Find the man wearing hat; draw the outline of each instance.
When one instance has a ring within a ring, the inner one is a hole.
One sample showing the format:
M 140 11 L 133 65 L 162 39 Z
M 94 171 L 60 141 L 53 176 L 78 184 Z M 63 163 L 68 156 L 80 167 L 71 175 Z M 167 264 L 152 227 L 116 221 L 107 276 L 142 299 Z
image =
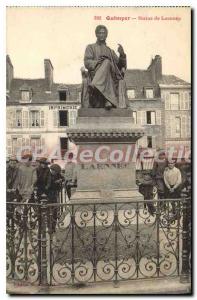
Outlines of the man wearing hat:
M 39 198 L 44 194 L 48 195 L 48 191 L 51 184 L 51 174 L 50 170 L 48 166 L 49 162 L 48 162 L 47 158 L 43 157 L 39 159 L 39 166 L 36 170 L 37 174 L 37 182 L 36 180 L 37 193 Z
M 16 187 L 21 197 L 21 201 L 23 202 L 27 202 L 31 200 L 34 188 L 35 183 L 37 179 L 35 168 L 31 166 L 32 160 L 32 155 L 30 154 L 24 154 L 21 161 L 21 166 L 19 167 L 19 171 L 16 180 Z
M 70 201 L 71 193 L 71 189 L 73 185 L 74 187 L 75 181 L 76 165 L 73 161 L 73 154 L 71 151 L 68 155 L 68 160 L 66 165 L 65 166 L 65 174 L 64 172 L 65 180 L 65 186 L 67 194 L 67 195 Z
M 6 180 L 7 190 L 10 190 L 15 189 L 15 184 L 18 172 L 18 161 L 16 157 L 15 156 L 11 156 L 9 159 L 8 166 L 6 172 Z
M 11 202 L 18 199 L 18 197 L 16 189 L 16 181 L 18 174 L 18 161 L 16 157 L 15 156 L 11 156 L 9 159 L 8 164 L 6 171 L 6 192 L 7 190 L 6 196 L 6 200 L 7 202 Z M 9 227 L 9 221 L 12 217 L 14 212 L 14 206 L 12 205 L 7 205 L 6 209 L 7 211 L 7 224 Z
M 57 164 L 53 164 L 50 166 L 51 178 L 51 184 L 48 191 L 48 200 L 50 204 L 57 203 L 58 203 L 58 199 L 60 191 L 61 191 L 64 178 L 61 174 L 61 167 Z M 52 232 L 56 231 L 55 230 L 57 220 L 58 212 L 58 207 L 56 206 L 51 206 L 52 214 L 49 214 L 48 217 L 48 225 Z
M 171 199 L 181 198 L 180 197 L 181 187 L 182 181 L 182 177 L 181 173 L 179 169 L 175 167 L 175 160 L 173 160 L 168 161 L 168 167 L 165 169 L 164 174 L 164 180 L 166 188 L 166 198 Z M 175 202 L 173 202 L 171 203 L 172 207 L 172 213 L 175 214 Z
M 165 197 L 165 185 L 163 175 L 164 177 L 164 171 L 167 166 L 167 164 L 165 150 L 160 150 L 160 148 L 157 152 L 157 156 L 155 159 L 152 172 L 152 176 L 154 180 L 154 183 L 157 188 L 158 198 L 160 199 L 164 199 Z
M 153 181 L 151 176 L 150 171 L 146 170 L 148 171 L 143 171 L 142 176 L 140 177 L 138 182 L 139 186 L 139 192 L 144 195 L 144 200 L 149 200 L 149 202 L 147 202 L 148 210 L 151 215 L 154 215 L 156 209 L 155 208 L 153 204 L 150 200 L 153 199 Z

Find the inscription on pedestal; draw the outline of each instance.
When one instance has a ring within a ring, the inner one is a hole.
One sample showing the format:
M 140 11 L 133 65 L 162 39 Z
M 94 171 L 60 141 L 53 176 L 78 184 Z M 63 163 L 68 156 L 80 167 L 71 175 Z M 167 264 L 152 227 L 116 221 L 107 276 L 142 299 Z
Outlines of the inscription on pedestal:
M 91 164 L 81 164 L 81 169 L 86 170 L 90 169 L 94 170 L 97 169 L 95 170 L 111 169 L 116 169 L 131 168 L 131 165 L 129 164 L 124 163 L 110 164 L 98 164 L 95 163 Z

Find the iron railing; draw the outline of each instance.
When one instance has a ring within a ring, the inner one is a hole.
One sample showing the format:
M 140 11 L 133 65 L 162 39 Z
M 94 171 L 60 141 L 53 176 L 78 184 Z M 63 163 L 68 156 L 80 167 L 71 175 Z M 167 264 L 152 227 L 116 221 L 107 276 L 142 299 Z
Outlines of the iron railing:
M 88 283 L 110 281 L 117 283 L 118 281 L 151 278 L 156 278 L 180 276 L 181 282 L 188 282 L 190 274 L 190 198 L 178 199 L 148 200 L 144 201 L 128 202 L 78 203 L 49 204 L 44 194 L 40 203 L 7 203 L 7 279 L 25 281 L 32 284 L 47 285 L 71 285 L 79 283 Z M 151 203 L 154 207 L 154 211 L 149 209 Z

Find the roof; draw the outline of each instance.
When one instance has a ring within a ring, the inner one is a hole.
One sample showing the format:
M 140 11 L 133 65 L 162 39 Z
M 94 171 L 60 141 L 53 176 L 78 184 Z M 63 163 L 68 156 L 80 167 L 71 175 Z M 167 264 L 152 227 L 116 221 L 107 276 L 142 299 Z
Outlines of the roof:
M 40 79 L 30 79 L 14 78 L 11 83 L 9 96 L 7 99 L 7 103 L 19 103 L 21 98 L 21 90 L 25 90 L 27 89 L 32 91 L 32 99 L 31 103 L 39 104 L 45 102 L 60 102 L 59 97 L 59 91 L 63 89 L 67 90 L 68 94 L 67 102 L 75 102 L 79 101 L 79 93 L 81 89 L 81 84 L 73 84 L 53 83 L 51 89 L 51 93 L 47 92 L 46 84 L 46 80 L 42 78 Z M 128 69 L 125 74 L 125 79 L 127 88 L 132 88 L 132 87 L 136 89 L 136 98 L 144 98 L 144 88 L 148 87 L 152 87 L 154 90 L 154 96 L 158 98 L 160 94 L 159 87 L 160 84 L 167 85 L 187 86 L 191 84 L 173 75 L 162 75 L 162 79 L 158 82 L 154 82 L 152 78 L 150 70 Z
M 46 83 L 45 79 L 28 79 L 14 78 L 11 83 L 10 90 L 10 96 L 8 100 L 8 104 L 10 102 L 19 102 L 21 98 L 21 90 L 27 90 L 27 89 L 32 91 L 32 99 L 31 103 L 55 102 L 59 102 L 59 91 L 60 89 L 61 91 L 63 86 L 68 92 L 68 100 L 72 102 L 73 101 L 74 102 L 78 101 L 79 97 L 79 92 L 81 88 L 81 84 L 71 84 L 53 83 L 51 89 L 51 93 L 46 92 L 47 88 L 46 87 Z
M 125 79 L 127 88 L 135 87 L 136 98 L 144 98 L 145 96 L 144 92 L 144 88 L 146 88 L 150 87 L 154 89 L 154 93 L 155 97 L 159 97 L 159 87 L 158 83 L 153 81 L 151 73 L 149 70 L 129 69 L 128 69 L 125 74 Z
M 159 82 L 159 84 L 172 85 L 189 85 L 191 84 L 173 75 L 162 75 L 162 79 Z
M 142 70 L 136 69 L 130 70 L 132 69 L 128 69 L 125 74 L 125 79 L 127 86 L 136 86 L 136 87 L 140 85 L 144 87 L 145 86 L 150 86 L 154 85 L 154 83 L 152 79 L 151 73 L 147 70 Z

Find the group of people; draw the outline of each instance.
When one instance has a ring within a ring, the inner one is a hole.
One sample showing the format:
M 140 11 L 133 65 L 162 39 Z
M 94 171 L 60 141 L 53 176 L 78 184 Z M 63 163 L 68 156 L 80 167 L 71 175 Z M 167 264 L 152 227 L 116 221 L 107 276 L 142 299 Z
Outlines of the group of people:
M 73 153 L 69 153 L 68 160 L 66 165 L 64 175 L 61 168 L 58 164 L 50 164 L 47 158 L 43 157 L 36 159 L 36 165 L 33 165 L 32 158 L 32 154 L 25 154 L 19 162 L 15 156 L 10 157 L 8 163 L 6 171 L 7 195 L 7 202 L 11 202 L 15 201 L 25 203 L 34 203 L 36 200 L 39 203 L 43 196 L 46 195 L 47 203 L 51 204 L 58 203 L 59 193 L 64 185 L 68 199 L 70 199 L 71 195 L 71 188 L 76 185 L 75 171 L 75 164 L 73 161 Z M 57 217 L 57 209 L 53 206 L 52 218 L 54 221 L 52 225 L 53 229 L 56 223 Z M 8 205 L 7 209 L 8 213 L 8 219 L 12 217 L 13 213 L 13 206 Z M 16 210 L 19 215 L 22 214 L 22 207 L 17 206 Z
M 158 162 L 154 162 L 153 168 L 150 173 L 150 171 L 144 171 L 138 179 L 139 190 L 144 196 L 144 200 L 150 200 L 154 198 L 154 192 L 156 192 L 158 199 L 177 199 L 183 196 L 186 197 L 190 196 L 191 192 L 191 173 L 190 166 L 183 164 L 179 167 L 176 166 L 176 160 L 166 160 L 164 154 Z M 148 209 L 151 215 L 155 214 L 156 209 L 151 201 L 147 202 Z M 172 217 L 176 217 L 176 211 L 175 202 L 171 201 L 172 208 L 171 213 Z

